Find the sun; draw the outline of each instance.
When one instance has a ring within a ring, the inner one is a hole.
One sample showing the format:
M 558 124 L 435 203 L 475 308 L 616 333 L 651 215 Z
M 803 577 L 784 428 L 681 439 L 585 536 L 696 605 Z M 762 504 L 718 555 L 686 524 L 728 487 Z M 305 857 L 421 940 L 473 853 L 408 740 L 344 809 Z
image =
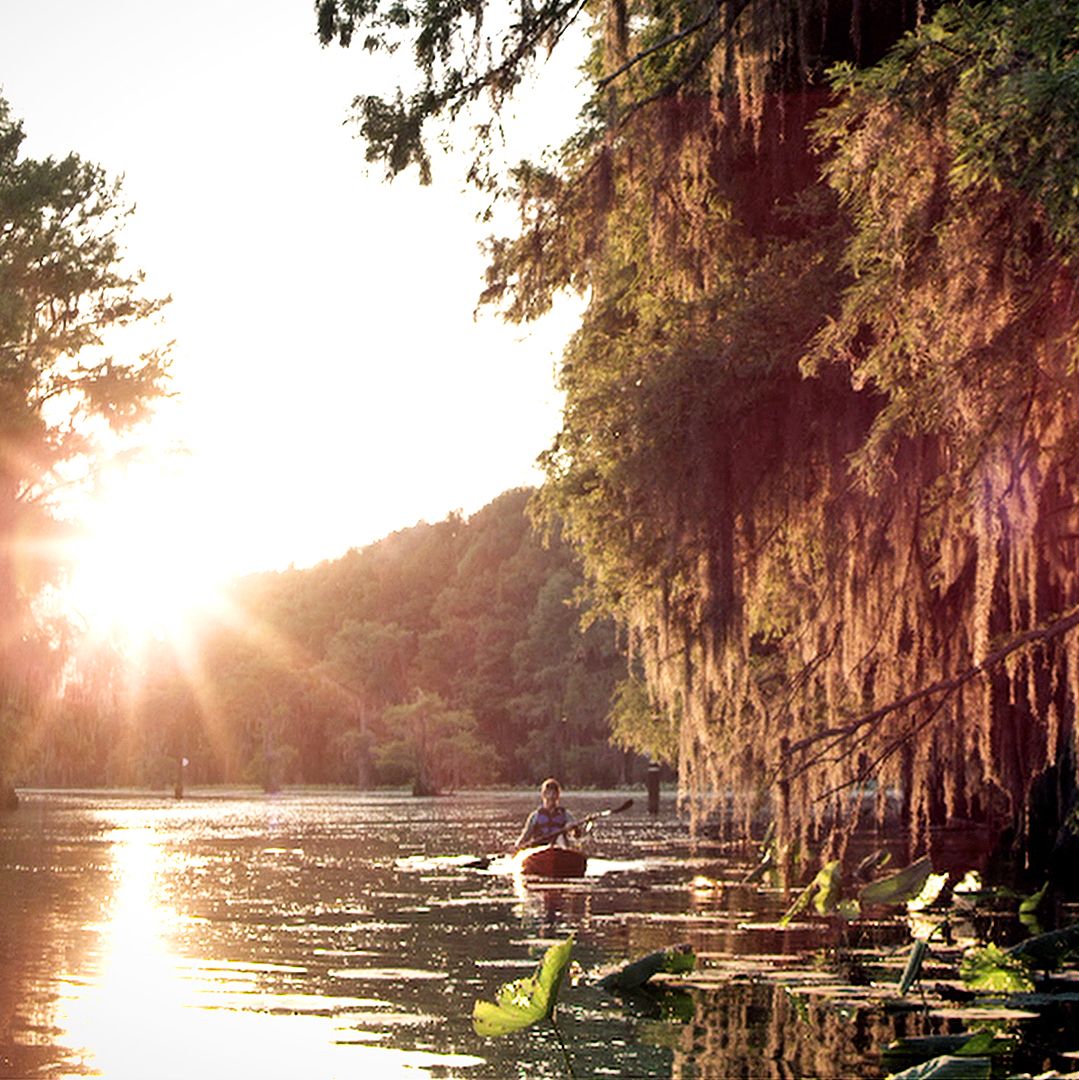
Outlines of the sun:
M 189 633 L 196 618 L 215 605 L 228 574 L 216 555 L 213 523 L 205 519 L 205 512 L 168 470 L 145 469 L 134 472 L 127 470 L 104 485 L 81 510 L 79 524 L 67 548 L 68 575 L 63 590 L 63 604 L 73 621 L 92 638 L 111 639 L 136 648 L 156 639 L 178 639 Z

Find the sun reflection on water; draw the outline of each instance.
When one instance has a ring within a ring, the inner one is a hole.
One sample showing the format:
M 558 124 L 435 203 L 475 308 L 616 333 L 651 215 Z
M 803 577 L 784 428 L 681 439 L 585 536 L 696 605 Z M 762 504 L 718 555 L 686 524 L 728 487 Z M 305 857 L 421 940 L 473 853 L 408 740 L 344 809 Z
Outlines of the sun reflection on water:
M 61 976 L 56 1026 L 62 1031 L 61 1041 L 74 1049 L 78 1075 L 99 1075 L 116 1080 L 133 1080 L 256 1075 L 262 1080 L 370 1075 L 417 1078 L 438 1067 L 469 1068 L 483 1059 L 374 1045 L 387 1036 L 382 1021 L 403 1019 L 379 1012 L 390 1003 L 375 999 L 265 992 L 266 965 L 205 958 L 194 960 L 176 954 L 172 940 L 187 921 L 166 900 L 169 874 L 177 870 L 152 827 L 119 827 L 112 835 L 112 895 L 97 926 L 100 950 L 97 970 Z M 276 966 L 273 972 L 304 974 L 305 968 Z

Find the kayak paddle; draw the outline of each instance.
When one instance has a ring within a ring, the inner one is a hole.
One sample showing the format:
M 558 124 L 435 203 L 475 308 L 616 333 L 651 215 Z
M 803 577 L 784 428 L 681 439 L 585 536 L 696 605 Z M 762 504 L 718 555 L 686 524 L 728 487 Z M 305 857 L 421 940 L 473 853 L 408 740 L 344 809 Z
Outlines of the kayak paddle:
M 618 806 L 600 811 L 587 815 L 578 821 L 573 822 L 547 837 L 545 842 L 549 844 L 565 834 L 580 829 L 585 825 L 595 820 L 617 813 L 623 812 L 632 806 L 634 801 L 631 797 Z M 523 850 L 519 848 L 515 850 Z
M 587 815 L 579 820 L 569 824 L 548 837 L 546 842 L 550 843 L 567 833 L 581 828 L 594 820 L 625 811 L 633 805 L 634 800 L 630 797 L 620 805 Z M 516 848 L 510 852 L 502 852 L 487 856 L 482 856 L 462 865 L 467 868 L 486 869 L 492 860 L 503 855 L 514 855 L 523 848 Z

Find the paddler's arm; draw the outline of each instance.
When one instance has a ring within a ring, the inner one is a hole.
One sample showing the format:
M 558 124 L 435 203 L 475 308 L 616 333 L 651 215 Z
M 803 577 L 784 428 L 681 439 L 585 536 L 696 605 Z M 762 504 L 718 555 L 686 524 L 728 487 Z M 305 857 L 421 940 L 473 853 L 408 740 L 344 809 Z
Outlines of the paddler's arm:
M 524 827 L 514 846 L 514 850 L 519 850 L 526 846 L 533 832 L 536 816 L 536 811 L 532 811 L 527 819 Z

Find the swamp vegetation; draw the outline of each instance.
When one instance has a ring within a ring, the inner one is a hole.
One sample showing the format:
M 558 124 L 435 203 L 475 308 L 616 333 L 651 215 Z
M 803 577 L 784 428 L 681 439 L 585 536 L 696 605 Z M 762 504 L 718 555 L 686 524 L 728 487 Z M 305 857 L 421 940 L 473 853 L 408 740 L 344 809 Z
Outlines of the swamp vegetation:
M 544 458 L 547 478 L 533 505 L 540 523 L 558 524 L 583 558 L 592 604 L 622 627 L 636 683 L 617 699 L 634 707 L 615 724 L 641 750 L 671 748 L 693 818 L 744 833 L 762 816 L 774 818 L 782 856 L 805 865 L 809 849 L 839 860 L 859 820 L 887 822 L 924 852 L 942 826 L 963 824 L 1025 877 L 1073 887 L 1077 581 L 1076 241 L 1079 236 L 1079 10 L 1069 0 L 997 0 L 919 5 L 877 0 L 742 0 L 525 4 L 493 35 L 486 5 L 383 5 L 323 0 L 318 23 L 325 42 L 412 50 L 417 79 L 394 99 L 357 98 L 356 113 L 372 160 L 429 175 L 431 144 L 444 123 L 500 106 L 547 47 L 582 27 L 593 44 L 585 72 L 593 93 L 576 135 L 544 162 L 522 164 L 497 179 L 481 151 L 471 175 L 516 201 L 519 231 L 491 242 L 486 300 L 520 321 L 542 314 L 562 289 L 583 293 L 588 306 L 562 363 L 564 426 Z

